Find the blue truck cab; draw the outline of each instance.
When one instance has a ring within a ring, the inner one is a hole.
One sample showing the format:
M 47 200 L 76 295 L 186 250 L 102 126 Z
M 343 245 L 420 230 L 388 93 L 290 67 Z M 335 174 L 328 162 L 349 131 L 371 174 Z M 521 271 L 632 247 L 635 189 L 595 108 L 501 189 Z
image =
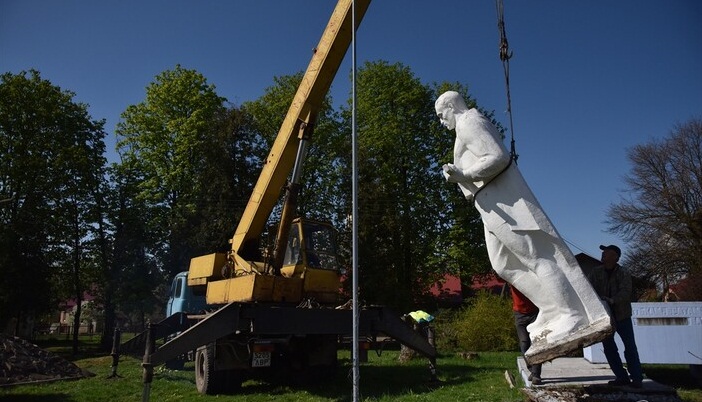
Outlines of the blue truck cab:
M 166 317 L 169 317 L 176 313 L 189 313 L 194 314 L 201 313 L 206 310 L 207 305 L 205 295 L 198 295 L 194 294 L 192 288 L 187 285 L 187 281 L 188 271 L 184 271 L 177 274 L 173 279 L 166 308 Z

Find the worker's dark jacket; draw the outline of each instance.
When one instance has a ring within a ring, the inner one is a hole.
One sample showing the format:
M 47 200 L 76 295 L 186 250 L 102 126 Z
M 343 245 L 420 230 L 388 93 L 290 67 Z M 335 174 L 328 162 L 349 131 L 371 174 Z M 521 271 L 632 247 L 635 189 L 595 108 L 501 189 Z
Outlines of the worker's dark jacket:
M 630 273 L 624 268 L 617 264 L 610 273 L 602 265 L 597 267 L 592 270 L 588 278 L 594 289 L 601 298 L 605 297 L 613 299 L 613 304 L 610 305 L 615 322 L 632 317 L 631 299 L 632 293 L 632 282 Z

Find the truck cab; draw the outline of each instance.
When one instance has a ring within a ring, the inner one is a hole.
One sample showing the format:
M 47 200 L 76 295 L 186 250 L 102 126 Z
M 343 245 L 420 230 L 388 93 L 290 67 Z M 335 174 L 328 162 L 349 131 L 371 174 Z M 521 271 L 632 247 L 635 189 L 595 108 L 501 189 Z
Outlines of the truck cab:
M 189 313 L 194 314 L 203 312 L 207 306 L 204 294 L 199 295 L 194 292 L 192 287 L 187 286 L 188 271 L 177 273 L 172 282 L 166 307 L 166 317 L 169 317 L 176 313 Z

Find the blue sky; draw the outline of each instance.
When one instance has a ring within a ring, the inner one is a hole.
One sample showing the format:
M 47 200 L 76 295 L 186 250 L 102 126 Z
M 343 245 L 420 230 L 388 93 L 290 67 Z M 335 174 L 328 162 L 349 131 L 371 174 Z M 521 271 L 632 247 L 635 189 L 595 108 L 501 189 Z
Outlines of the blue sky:
M 514 56 L 511 62 L 512 104 L 520 169 L 551 220 L 575 253 L 584 252 L 599 258 L 599 243 L 626 245 L 619 237 L 606 232 L 606 209 L 625 195 L 622 177 L 631 169 L 625 153 L 632 146 L 665 137 L 676 125 L 702 115 L 702 2 L 695 0 L 626 0 L 610 1 L 504 0 L 507 35 Z M 178 64 L 201 73 L 234 105 L 260 97 L 276 76 L 304 70 L 336 2 L 332 0 L 252 0 L 218 1 L 152 0 L 148 1 L 0 0 L 0 73 L 36 69 L 55 85 L 76 93 L 76 100 L 88 104 L 93 119 L 105 119 L 110 159 L 114 160 L 114 128 L 126 106 L 143 101 L 146 88 L 156 75 Z M 473 97 L 507 126 L 505 84 L 497 50 L 499 41 L 494 0 L 374 0 L 357 34 L 357 54 L 359 66 L 364 60 L 398 62 L 410 67 L 422 82 L 457 81 L 467 84 Z M 350 59 L 348 55 L 331 89 L 335 102 L 344 102 L 350 90 Z

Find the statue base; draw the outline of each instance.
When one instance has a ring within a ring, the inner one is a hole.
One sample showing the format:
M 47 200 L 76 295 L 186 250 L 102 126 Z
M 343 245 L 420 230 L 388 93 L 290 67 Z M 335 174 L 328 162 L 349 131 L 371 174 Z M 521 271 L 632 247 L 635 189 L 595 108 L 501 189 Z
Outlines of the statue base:
M 526 362 L 531 365 L 546 362 L 566 355 L 574 351 L 588 346 L 601 341 L 611 335 L 614 330 L 611 324 L 609 315 L 589 325 L 581 327 L 574 332 L 563 337 L 549 342 L 543 337 L 532 343 L 531 347 L 527 351 L 524 356 Z

